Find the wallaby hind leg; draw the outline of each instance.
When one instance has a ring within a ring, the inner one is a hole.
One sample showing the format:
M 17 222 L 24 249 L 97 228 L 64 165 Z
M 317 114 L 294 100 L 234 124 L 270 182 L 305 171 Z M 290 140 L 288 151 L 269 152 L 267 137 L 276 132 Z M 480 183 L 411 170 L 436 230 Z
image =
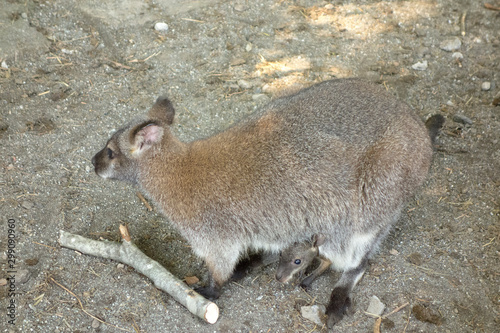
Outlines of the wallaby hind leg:
M 344 271 L 339 281 L 335 285 L 331 295 L 329 303 L 326 310 L 326 313 L 328 317 L 327 321 L 327 325 L 330 329 L 343 318 L 351 304 L 350 293 L 354 287 L 364 274 L 369 260 L 365 257 L 356 268 Z
M 300 287 L 301 287 L 306 290 L 308 290 L 312 282 L 326 270 L 329 268 L 332 263 L 331 261 L 325 258 L 319 258 L 320 261 L 320 265 L 308 276 L 300 283 Z

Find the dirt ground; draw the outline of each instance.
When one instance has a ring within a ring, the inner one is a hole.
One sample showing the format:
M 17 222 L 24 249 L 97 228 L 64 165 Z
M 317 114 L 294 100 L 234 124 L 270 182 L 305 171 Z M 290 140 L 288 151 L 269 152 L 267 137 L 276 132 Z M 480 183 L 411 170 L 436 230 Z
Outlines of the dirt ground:
M 422 119 L 439 112 L 447 118 L 427 181 L 413 200 L 354 291 L 353 311 L 335 328 L 335 332 L 373 332 L 375 319 L 364 313 L 373 294 L 386 305 L 381 332 L 499 332 L 500 322 L 500 13 L 498 0 L 483 1 L 451 0 L 380 1 L 372 0 L 333 1 L 289 0 L 234 1 L 114 0 L 2 0 L 0 15 L 0 227 L 1 270 L 0 276 L 1 332 L 326 332 L 325 328 L 302 317 L 299 309 L 305 305 L 326 304 L 338 273 L 323 274 L 307 294 L 295 284 L 282 285 L 274 279 L 276 262 L 256 270 L 239 282 L 226 285 L 218 302 L 222 314 L 214 326 L 203 322 L 131 268 L 60 247 L 57 240 L 60 229 L 92 238 L 118 240 L 118 224 L 127 222 L 138 247 L 179 277 L 194 276 L 206 280 L 206 268 L 191 252 L 186 243 L 157 211 L 148 211 L 133 187 L 121 182 L 105 181 L 94 174 L 90 160 L 114 130 L 149 108 L 159 95 L 168 94 L 178 110 L 174 131 L 184 140 L 199 139 L 229 126 L 290 87 L 300 87 L 336 77 L 360 77 L 379 84 L 412 107 Z M 168 31 L 160 32 L 153 28 L 158 21 L 168 24 Z

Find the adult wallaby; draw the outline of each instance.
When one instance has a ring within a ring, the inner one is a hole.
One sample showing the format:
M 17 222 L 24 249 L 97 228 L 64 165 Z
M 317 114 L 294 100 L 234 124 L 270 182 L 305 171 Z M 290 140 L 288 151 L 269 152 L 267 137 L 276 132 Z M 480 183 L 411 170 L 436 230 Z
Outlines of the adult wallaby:
M 380 88 L 356 79 L 341 79 L 321 83 L 274 101 L 242 122 L 212 137 L 187 143 L 179 141 L 170 131 L 175 111 L 169 99 L 159 98 L 148 114 L 117 131 L 92 159 L 97 174 L 104 178 L 124 180 L 137 184 L 168 218 L 190 244 L 195 254 L 204 260 L 210 273 L 210 284 L 198 291 L 210 298 L 218 298 L 223 285 L 229 278 L 240 257 L 250 250 L 264 250 L 277 252 L 320 233 L 326 237 L 321 249 L 322 256 L 331 261 L 334 268 L 343 272 L 332 293 L 327 310 L 329 327 L 341 319 L 350 301 L 349 294 L 365 270 L 368 256 L 373 253 L 399 215 L 406 200 L 411 197 L 427 176 L 432 154 L 431 139 L 424 125 L 411 111 L 407 105 L 399 102 Z

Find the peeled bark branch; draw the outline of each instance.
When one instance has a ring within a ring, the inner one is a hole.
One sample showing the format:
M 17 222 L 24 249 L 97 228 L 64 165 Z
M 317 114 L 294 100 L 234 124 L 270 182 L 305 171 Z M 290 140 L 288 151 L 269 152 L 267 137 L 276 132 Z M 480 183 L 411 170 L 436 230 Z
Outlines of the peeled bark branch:
M 212 324 L 217 321 L 219 314 L 219 309 L 217 305 L 201 296 L 173 275 L 157 262 L 147 256 L 132 243 L 128 234 L 128 229 L 124 226 L 120 226 L 120 230 L 123 239 L 121 244 L 116 242 L 91 240 L 81 236 L 72 234 L 61 230 L 59 241 L 60 245 L 86 254 L 113 260 L 129 265 L 139 272 L 152 280 L 155 286 L 169 294 L 188 309 L 192 313 Z

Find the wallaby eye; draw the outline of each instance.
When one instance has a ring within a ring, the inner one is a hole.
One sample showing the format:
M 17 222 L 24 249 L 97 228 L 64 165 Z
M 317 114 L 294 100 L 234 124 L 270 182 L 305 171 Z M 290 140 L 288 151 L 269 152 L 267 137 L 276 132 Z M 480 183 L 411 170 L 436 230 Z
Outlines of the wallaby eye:
M 299 259 L 295 259 L 294 264 L 299 265 L 301 264 L 301 260 Z
M 107 154 L 109 158 L 109 159 L 113 159 L 115 156 L 114 152 L 109 148 L 107 148 Z

